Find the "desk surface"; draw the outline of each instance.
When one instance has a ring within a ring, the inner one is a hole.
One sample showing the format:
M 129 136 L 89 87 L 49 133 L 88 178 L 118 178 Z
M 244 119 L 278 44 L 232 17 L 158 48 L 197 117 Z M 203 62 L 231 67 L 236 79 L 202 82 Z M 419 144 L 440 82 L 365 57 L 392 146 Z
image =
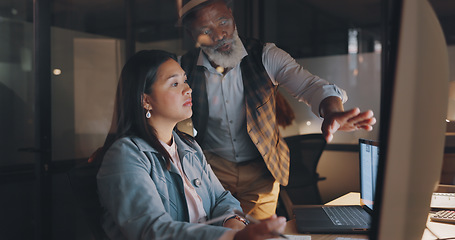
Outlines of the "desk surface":
M 352 234 L 299 234 L 296 229 L 295 220 L 291 220 L 287 222 L 286 227 L 284 233 L 287 234 L 292 235 L 311 236 L 311 240 L 338 240 L 343 238 L 350 239 L 361 239 L 368 240 L 368 235 Z M 351 192 L 336 199 L 325 204 L 327 205 L 347 205 L 360 204 L 360 193 Z M 427 226 L 434 231 L 438 232 L 440 238 L 446 233 L 452 235 L 455 231 L 455 225 L 451 224 L 443 224 L 432 222 L 428 219 Z M 423 235 L 422 240 L 429 240 L 438 239 L 426 228 Z

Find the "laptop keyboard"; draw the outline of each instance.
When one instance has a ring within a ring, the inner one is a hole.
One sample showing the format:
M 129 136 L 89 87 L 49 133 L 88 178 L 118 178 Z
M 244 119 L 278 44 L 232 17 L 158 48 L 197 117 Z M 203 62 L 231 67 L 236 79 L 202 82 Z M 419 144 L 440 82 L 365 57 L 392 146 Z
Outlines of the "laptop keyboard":
M 362 211 L 355 207 L 345 206 L 339 206 L 335 207 L 323 207 L 323 209 L 335 225 L 367 225 L 369 221 L 369 219 L 367 219 L 365 215 Z

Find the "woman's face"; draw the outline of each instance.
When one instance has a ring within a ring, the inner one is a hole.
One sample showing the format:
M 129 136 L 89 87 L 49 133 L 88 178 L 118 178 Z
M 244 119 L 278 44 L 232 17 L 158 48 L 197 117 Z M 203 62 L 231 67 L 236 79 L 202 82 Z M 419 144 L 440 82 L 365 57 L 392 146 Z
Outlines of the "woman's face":
M 170 59 L 163 63 L 162 63 L 157 72 L 156 80 L 152 85 L 152 92 L 148 96 L 151 109 L 152 121 L 154 125 L 161 122 L 175 124 L 180 121 L 190 118 L 192 115 L 192 102 L 191 93 L 192 91 L 187 82 L 186 74 L 177 62 L 172 59 Z

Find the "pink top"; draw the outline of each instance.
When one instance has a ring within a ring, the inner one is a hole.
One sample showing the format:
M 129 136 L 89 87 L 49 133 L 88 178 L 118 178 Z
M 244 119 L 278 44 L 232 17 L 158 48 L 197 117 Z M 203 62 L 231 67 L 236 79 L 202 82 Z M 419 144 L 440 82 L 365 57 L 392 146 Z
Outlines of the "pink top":
M 182 178 L 183 178 L 184 188 L 185 197 L 187 202 L 189 214 L 189 223 L 195 223 L 204 222 L 206 219 L 206 214 L 200 197 L 197 193 L 193 186 L 183 171 L 175 142 L 172 140 L 171 146 L 168 145 L 160 140 L 161 143 L 168 152 L 170 154 L 172 163 L 176 166 L 179 171 Z

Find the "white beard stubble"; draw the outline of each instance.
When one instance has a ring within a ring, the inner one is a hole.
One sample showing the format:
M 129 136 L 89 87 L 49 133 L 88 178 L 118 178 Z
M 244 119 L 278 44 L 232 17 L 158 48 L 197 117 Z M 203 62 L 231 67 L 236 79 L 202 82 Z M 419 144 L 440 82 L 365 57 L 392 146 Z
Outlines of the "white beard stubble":
M 237 29 L 235 29 L 232 40 L 225 40 L 220 44 L 214 47 L 201 46 L 201 48 L 208 57 L 210 61 L 224 68 L 232 68 L 238 65 L 241 61 L 243 57 L 242 43 L 238 35 Z M 222 45 L 227 42 L 232 42 L 231 49 L 227 52 L 222 53 L 216 50 L 217 47 Z

